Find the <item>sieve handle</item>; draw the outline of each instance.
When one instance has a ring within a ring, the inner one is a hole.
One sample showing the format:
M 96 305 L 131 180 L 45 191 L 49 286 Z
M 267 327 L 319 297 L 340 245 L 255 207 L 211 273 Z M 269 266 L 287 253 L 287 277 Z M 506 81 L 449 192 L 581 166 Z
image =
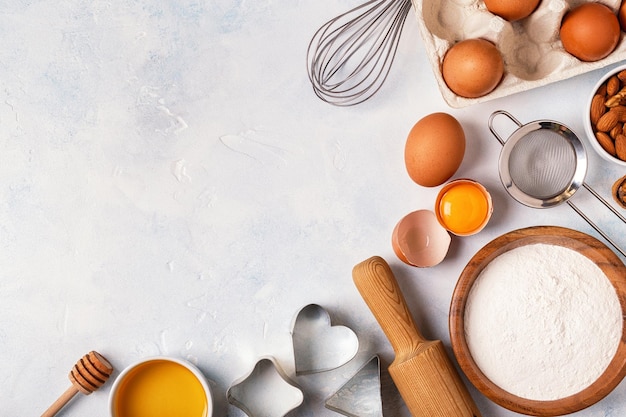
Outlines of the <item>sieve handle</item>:
M 601 202 L 614 214 L 623 222 L 626 223 L 626 218 L 618 211 L 615 208 L 590 186 L 583 182 L 583 184 L 582 184 L 595 198 Z
M 503 115 L 507 117 L 519 127 L 522 127 L 522 124 L 513 116 L 509 112 L 502 110 L 498 110 L 493 112 L 490 116 L 488 120 L 488 125 L 491 132 L 503 146 L 505 142 L 499 134 L 498 134 L 493 126 L 493 121 L 497 115 Z
M 626 257 L 626 252 L 617 245 L 607 234 L 588 217 L 575 205 L 570 201 L 568 199 L 567 204 L 577 213 L 597 232 L 609 243 L 623 256 Z M 595 190 L 591 193 L 595 195 Z M 600 198 L 600 201 L 604 201 L 604 199 Z M 590 189 L 586 185 L 585 188 Z

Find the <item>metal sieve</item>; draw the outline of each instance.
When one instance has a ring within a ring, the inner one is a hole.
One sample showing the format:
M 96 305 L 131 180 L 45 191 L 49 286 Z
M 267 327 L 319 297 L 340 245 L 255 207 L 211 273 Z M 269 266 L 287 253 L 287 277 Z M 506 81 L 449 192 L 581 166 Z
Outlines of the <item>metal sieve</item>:
M 566 202 L 576 212 L 625 258 L 626 253 L 600 228 L 575 205 L 569 200 L 578 189 L 582 186 L 614 213 L 622 222 L 626 223 L 626 219 L 612 206 L 594 190 L 584 182 L 587 168 L 587 158 L 584 146 L 578 137 L 567 127 L 560 123 L 550 120 L 537 120 L 523 125 L 509 113 L 501 109 L 492 113 L 488 121 L 489 129 L 503 146 L 499 160 L 499 172 L 503 186 L 514 199 L 527 206 L 535 208 L 548 208 Z M 505 142 L 493 126 L 493 120 L 500 115 L 506 116 L 518 127 Z

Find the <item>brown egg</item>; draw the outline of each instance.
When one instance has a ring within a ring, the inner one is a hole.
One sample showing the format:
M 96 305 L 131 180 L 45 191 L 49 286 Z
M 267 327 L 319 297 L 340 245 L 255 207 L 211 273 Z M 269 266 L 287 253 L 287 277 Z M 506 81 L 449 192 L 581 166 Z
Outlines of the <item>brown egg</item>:
M 599 3 L 585 3 L 568 12 L 563 18 L 560 29 L 560 37 L 565 50 L 582 61 L 597 61 L 609 55 L 615 48 L 619 41 L 621 32 L 619 21 L 615 13 L 608 7 Z
M 442 66 L 442 75 L 448 87 L 456 94 L 463 97 L 474 98 L 483 96 L 494 90 L 501 80 L 504 72 L 504 61 L 499 51 L 493 43 L 483 39 L 469 39 L 460 42 L 451 47 L 444 56 Z
M 458 169 L 463 159 L 465 150 L 465 134 L 459 121 L 449 114 L 440 112 L 428 115 L 419 120 L 410 131 L 405 146 L 405 163 L 407 171 L 411 179 L 418 184 L 427 187 L 432 187 L 440 185 L 447 181 Z
M 499 16 L 509 21 L 513 21 L 522 19 L 530 15 L 535 10 L 538 5 L 540 0 L 484 0 L 485 5 L 490 12 Z

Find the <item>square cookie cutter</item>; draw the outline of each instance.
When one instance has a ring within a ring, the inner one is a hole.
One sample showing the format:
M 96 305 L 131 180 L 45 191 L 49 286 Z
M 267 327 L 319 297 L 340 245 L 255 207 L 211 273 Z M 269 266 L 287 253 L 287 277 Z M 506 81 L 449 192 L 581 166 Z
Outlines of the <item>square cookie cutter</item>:
M 226 391 L 227 399 L 229 403 L 239 408 L 250 417 L 280 417 L 284 416 L 301 405 L 304 399 L 303 392 L 288 377 L 273 357 L 268 356 L 260 359 L 249 374 L 238 380 Z

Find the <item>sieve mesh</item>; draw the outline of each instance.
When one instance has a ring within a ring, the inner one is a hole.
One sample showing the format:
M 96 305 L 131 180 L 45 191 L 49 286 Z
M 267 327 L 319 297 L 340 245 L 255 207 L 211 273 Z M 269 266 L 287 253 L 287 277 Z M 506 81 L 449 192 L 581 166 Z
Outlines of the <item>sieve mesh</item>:
M 509 162 L 509 170 L 513 183 L 524 193 L 534 198 L 545 199 L 561 194 L 569 187 L 575 174 L 577 161 L 575 150 L 567 139 L 557 132 L 549 129 L 540 129 L 528 133 L 519 139 L 511 151 Z

